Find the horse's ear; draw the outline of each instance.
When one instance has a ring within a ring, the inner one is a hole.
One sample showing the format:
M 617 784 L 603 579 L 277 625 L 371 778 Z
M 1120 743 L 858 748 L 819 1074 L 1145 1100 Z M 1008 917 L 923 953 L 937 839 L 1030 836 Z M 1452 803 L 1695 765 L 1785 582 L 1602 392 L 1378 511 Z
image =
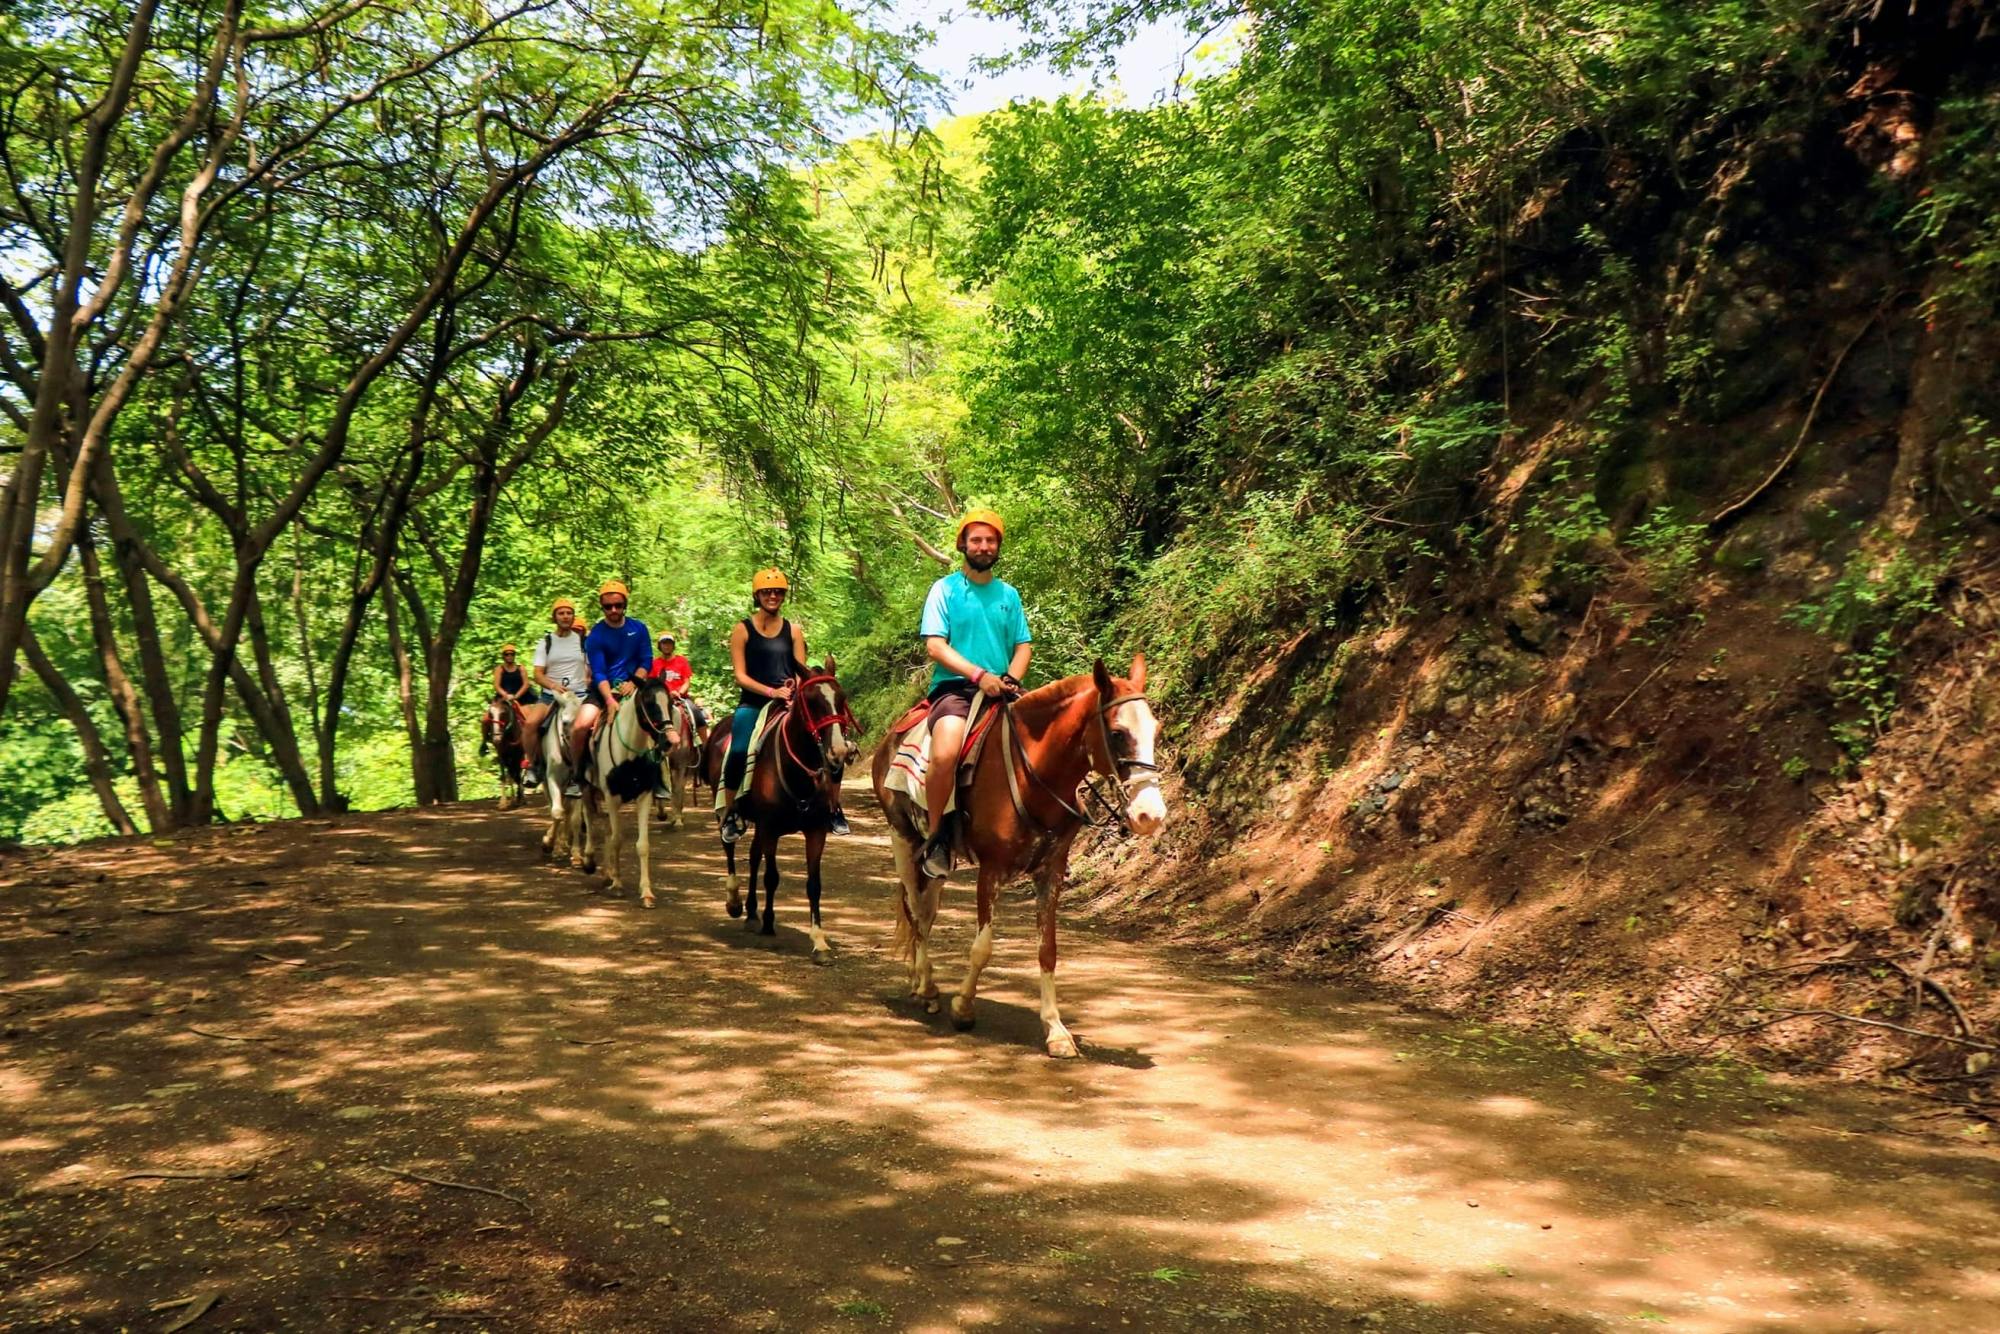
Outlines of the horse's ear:
M 1101 698 L 1108 700 L 1115 696 L 1115 691 L 1111 677 L 1103 660 L 1099 658 L 1093 664 L 1093 677 L 1096 688 Z
M 825 658 L 821 669 L 822 673 L 830 676 L 836 674 L 836 660 L 833 654 L 829 653 Z
M 1136 693 L 1143 693 L 1145 688 L 1146 672 L 1146 664 L 1143 652 L 1138 652 L 1133 658 L 1129 675 L 1132 690 Z

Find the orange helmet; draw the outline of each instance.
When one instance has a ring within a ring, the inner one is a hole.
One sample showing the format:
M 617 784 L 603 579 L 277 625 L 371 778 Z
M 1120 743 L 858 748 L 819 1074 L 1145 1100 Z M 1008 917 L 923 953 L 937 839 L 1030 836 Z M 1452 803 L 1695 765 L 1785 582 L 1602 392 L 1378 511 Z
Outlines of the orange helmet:
M 504 644 L 501 650 L 502 654 L 517 654 L 518 650 L 513 643 Z
M 629 591 L 624 583 L 616 579 L 608 579 L 599 588 L 597 596 L 601 599 L 610 594 L 615 594 L 629 600 Z
M 574 602 L 566 597 L 560 597 L 552 603 L 551 615 L 566 609 L 571 610 L 573 614 L 576 608 Z
M 962 549 L 967 528 L 975 524 L 983 524 L 994 528 L 996 534 L 1004 539 L 1005 531 L 1004 523 L 999 514 L 991 509 L 974 509 L 967 512 L 958 523 L 954 541 L 956 546 Z
M 753 594 L 772 589 L 789 591 L 788 579 L 781 570 L 774 567 L 758 571 L 753 577 L 752 584 Z

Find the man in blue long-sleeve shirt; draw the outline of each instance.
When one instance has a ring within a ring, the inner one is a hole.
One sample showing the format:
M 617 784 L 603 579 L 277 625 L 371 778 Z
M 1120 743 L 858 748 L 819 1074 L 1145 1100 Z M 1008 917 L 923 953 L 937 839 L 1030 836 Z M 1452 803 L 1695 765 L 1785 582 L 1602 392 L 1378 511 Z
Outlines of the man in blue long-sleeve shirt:
M 626 615 L 629 593 L 623 582 L 608 579 L 599 589 L 599 605 L 604 617 L 588 633 L 583 644 L 592 672 L 594 698 L 584 702 L 572 727 L 573 744 L 581 767 L 589 747 L 590 737 L 600 714 L 616 714 L 618 699 L 630 694 L 636 682 L 649 677 L 652 639 L 645 624 Z M 564 791 L 567 796 L 582 796 L 580 776 Z M 655 796 L 667 795 L 663 774 L 656 776 Z

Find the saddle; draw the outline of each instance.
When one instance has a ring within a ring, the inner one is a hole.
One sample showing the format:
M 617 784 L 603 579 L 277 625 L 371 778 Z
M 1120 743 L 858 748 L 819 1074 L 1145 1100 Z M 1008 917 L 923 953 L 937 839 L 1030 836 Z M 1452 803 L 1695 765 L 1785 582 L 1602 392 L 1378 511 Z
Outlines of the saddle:
M 930 705 L 926 702 L 913 707 L 890 728 L 891 735 L 898 738 L 897 748 L 884 781 L 885 787 L 910 797 L 920 809 L 927 811 L 926 778 L 930 761 Z M 958 808 L 960 792 L 969 784 L 972 772 L 1001 712 L 998 708 L 989 708 L 986 696 L 975 696 L 969 718 L 967 736 L 960 757 L 957 778 L 946 814 Z

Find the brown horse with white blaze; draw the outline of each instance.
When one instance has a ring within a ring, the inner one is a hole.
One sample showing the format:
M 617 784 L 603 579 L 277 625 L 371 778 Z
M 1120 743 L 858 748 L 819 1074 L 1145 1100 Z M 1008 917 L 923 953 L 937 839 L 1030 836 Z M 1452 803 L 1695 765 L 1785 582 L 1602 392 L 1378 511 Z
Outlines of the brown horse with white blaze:
M 518 704 L 505 696 L 493 695 L 482 717 L 480 754 L 495 754 L 501 787 L 499 810 L 506 811 L 518 806 L 522 799 L 522 763 L 527 753 L 524 721 Z
M 835 808 L 830 795 L 837 792 L 846 768 L 860 753 L 855 739 L 858 729 L 830 657 L 797 681 L 789 704 L 776 709 L 765 725 L 748 776 L 748 788 L 739 796 L 736 808 L 754 827 L 746 886 L 739 887 L 735 844 L 723 844 L 728 878 L 728 915 L 743 914 L 745 929 L 775 936 L 775 893 L 779 880 L 775 853 L 782 835 L 800 833 L 805 841 L 808 926 L 813 963 L 831 965 L 835 956 L 821 923 L 821 859 Z M 702 769 L 709 781 L 719 782 L 734 720 L 725 718 L 712 730 Z M 760 920 L 758 904 L 758 873 L 762 865 L 764 898 Z
M 1057 959 L 1056 916 L 1072 844 L 1081 831 L 1095 823 L 1074 801 L 1080 785 L 1096 774 L 1117 782 L 1121 796 L 1111 809 L 1139 835 L 1152 836 L 1163 826 L 1167 814 L 1155 759 L 1159 725 L 1144 694 L 1145 661 L 1138 655 L 1127 678 L 1113 677 L 1100 660 L 1091 673 L 1067 677 L 1006 702 L 957 793 L 966 844 L 978 866 L 977 930 L 964 983 L 952 1000 L 952 1022 L 961 1030 L 972 1027 L 977 982 L 993 951 L 995 905 L 1001 888 L 1026 875 L 1036 883 L 1040 934 L 1041 1017 L 1049 1056 L 1068 1058 L 1079 1054 L 1057 1008 L 1054 977 Z M 898 739 L 893 734 L 876 750 L 872 770 L 874 787 L 888 821 L 899 883 L 895 948 L 909 960 L 911 993 L 933 1014 L 940 1008 L 928 945 L 943 882 L 923 875 L 926 816 L 911 797 L 885 787 Z

